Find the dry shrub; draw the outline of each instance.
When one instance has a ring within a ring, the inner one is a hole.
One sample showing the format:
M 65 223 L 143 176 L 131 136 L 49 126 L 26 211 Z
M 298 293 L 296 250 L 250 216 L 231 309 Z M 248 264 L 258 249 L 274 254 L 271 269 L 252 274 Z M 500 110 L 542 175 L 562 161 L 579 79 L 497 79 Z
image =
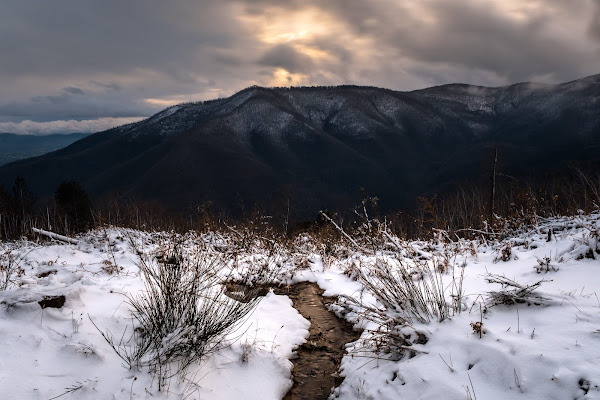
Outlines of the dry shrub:
M 508 306 L 521 303 L 525 303 L 529 305 L 533 304 L 538 305 L 548 304 L 550 300 L 534 292 L 537 289 L 545 282 L 549 280 L 541 280 L 532 284 L 524 285 L 519 283 L 504 276 L 488 273 L 485 278 L 488 283 L 492 283 L 501 284 L 502 290 L 498 291 L 492 291 L 488 292 L 488 302 L 489 307 L 502 304 Z
M 227 295 L 225 282 L 228 278 L 226 264 L 221 258 L 208 256 L 197 248 L 190 251 L 177 244 L 171 244 L 153 256 L 140 255 L 139 260 L 140 273 L 144 284 L 144 290 L 139 293 L 128 294 L 127 299 L 134 321 L 134 330 L 126 341 L 125 331 L 118 342 L 109 332 L 101 332 L 106 340 L 129 367 L 147 367 L 158 379 L 159 389 L 163 388 L 169 378 L 177 374 L 184 374 L 189 366 L 224 346 L 226 336 L 235 330 L 241 320 L 251 312 L 261 299 L 249 292 L 242 302 Z M 269 278 L 266 274 L 261 277 L 252 277 L 254 284 L 266 283 L 258 281 Z M 256 269 L 248 273 L 257 273 Z
M 24 271 L 20 264 L 25 255 L 21 255 L 15 254 L 14 249 L 8 245 L 6 248 L 0 247 L 0 291 L 7 290 L 10 286 L 15 284 L 14 278 L 22 276 Z

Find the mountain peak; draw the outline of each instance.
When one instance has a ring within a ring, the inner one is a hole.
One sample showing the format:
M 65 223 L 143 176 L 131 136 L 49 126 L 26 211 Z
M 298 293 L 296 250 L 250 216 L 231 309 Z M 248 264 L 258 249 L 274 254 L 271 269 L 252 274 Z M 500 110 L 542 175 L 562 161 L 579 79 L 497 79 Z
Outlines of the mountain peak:
M 93 135 L 65 149 L 34 159 L 21 161 L 0 168 L 0 183 L 10 185 L 16 176 L 24 176 L 39 195 L 52 193 L 61 180 L 72 179 L 81 182 L 94 196 L 116 191 L 144 199 L 155 199 L 175 208 L 211 201 L 227 211 L 239 210 L 240 198 L 246 205 L 267 209 L 276 205 L 281 198 L 293 199 L 300 215 L 311 216 L 320 208 L 348 208 L 357 203 L 361 188 L 381 198 L 381 208 L 394 209 L 411 204 L 415 196 L 436 193 L 459 182 L 488 176 L 484 167 L 491 148 L 498 147 L 504 173 L 516 176 L 537 168 L 546 171 L 562 168 L 570 160 L 600 161 L 600 75 L 561 85 L 543 85 L 520 84 L 495 88 L 456 84 L 408 92 L 357 86 L 281 88 L 249 87 L 227 98 L 170 107 L 145 120 Z

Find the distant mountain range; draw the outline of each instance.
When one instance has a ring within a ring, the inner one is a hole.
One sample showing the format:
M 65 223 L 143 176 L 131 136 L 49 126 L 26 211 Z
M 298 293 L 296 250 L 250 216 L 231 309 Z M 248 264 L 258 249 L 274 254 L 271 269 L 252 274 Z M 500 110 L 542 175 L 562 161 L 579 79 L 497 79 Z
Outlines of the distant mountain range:
M 147 200 L 157 200 L 173 208 L 198 205 L 211 200 L 218 207 L 235 213 L 243 204 L 269 210 L 289 201 L 301 216 L 313 216 L 318 209 L 347 207 L 358 204 L 360 188 L 379 197 L 384 211 L 411 205 L 417 195 L 430 195 L 460 182 L 489 175 L 493 149 L 498 148 L 498 166 L 505 173 L 518 176 L 552 172 L 562 169 L 570 160 L 600 162 L 600 74 L 572 82 L 556 85 L 523 83 L 495 88 L 453 84 L 409 92 L 357 86 L 284 88 L 251 87 L 225 99 L 173 106 L 143 121 L 94 134 L 57 151 L 39 157 L 15 162 L 0 168 L 0 182 L 9 186 L 16 176 L 24 176 L 31 188 L 40 195 L 51 194 L 63 179 L 76 179 L 95 197 L 113 192 Z
M 0 133 L 0 165 L 2 165 L 18 160 L 42 155 L 58 149 L 63 148 L 89 135 L 84 133 L 64 134 L 56 134 L 39 136 L 33 135 L 23 135 L 7 133 Z

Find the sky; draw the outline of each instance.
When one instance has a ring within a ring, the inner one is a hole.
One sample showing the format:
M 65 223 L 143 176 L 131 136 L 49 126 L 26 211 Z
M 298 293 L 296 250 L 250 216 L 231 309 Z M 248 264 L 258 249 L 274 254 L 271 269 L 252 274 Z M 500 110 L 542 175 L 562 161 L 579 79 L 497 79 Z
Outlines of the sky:
M 0 132 L 31 134 L 94 132 L 147 117 L 170 105 L 226 97 L 248 86 L 299 86 L 354 84 L 384 87 L 404 91 L 457 82 L 488 86 L 497 86 L 526 81 L 549 83 L 565 82 L 600 73 L 600 0 L 176 0 L 170 1 L 158 0 L 3 0 L 0 4 Z

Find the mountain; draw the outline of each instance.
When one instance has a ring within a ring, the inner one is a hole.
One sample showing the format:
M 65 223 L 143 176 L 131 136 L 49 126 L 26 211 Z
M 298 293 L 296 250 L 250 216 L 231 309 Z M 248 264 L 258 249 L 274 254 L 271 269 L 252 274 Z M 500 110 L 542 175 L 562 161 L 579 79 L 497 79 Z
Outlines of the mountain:
M 67 134 L 56 134 L 40 136 L 28 135 L 22 135 L 7 133 L 0 133 L 0 166 L 18 160 L 38 156 L 67 146 L 89 135 L 81 133 Z
M 320 208 L 340 208 L 358 204 L 360 187 L 380 198 L 383 209 L 389 210 L 412 204 L 416 195 L 430 195 L 466 180 L 488 176 L 494 147 L 498 149 L 498 167 L 504 173 L 518 176 L 553 172 L 562 169 L 571 161 L 600 162 L 600 74 L 568 83 L 553 85 L 524 83 L 494 88 L 453 84 L 409 92 L 357 86 L 283 88 L 250 87 L 228 98 L 171 107 L 143 121 L 91 135 L 63 149 L 39 157 L 19 161 L 0 167 L 0 184 L 10 185 L 16 176 L 24 176 L 33 191 L 42 195 L 52 193 L 61 180 L 76 179 L 95 197 L 113 192 L 147 200 L 157 200 L 173 208 L 198 205 L 210 200 L 220 208 L 236 213 L 242 204 L 267 209 L 280 206 L 289 200 L 300 215 L 311 216 Z

